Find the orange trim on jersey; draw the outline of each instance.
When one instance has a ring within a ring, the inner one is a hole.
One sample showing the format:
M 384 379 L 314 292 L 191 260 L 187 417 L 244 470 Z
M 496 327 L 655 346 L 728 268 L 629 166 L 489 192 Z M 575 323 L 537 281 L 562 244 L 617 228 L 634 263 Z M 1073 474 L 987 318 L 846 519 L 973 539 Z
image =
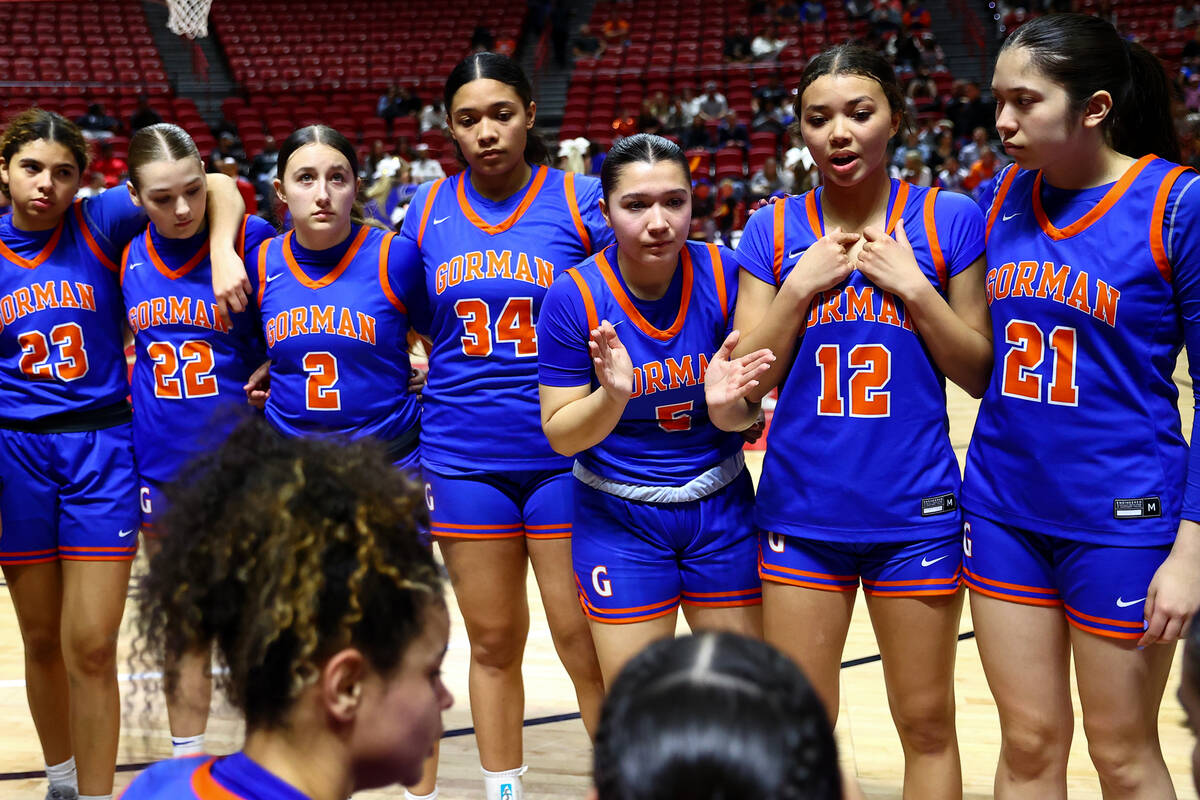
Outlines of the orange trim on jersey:
M 266 283 L 266 264 L 267 252 L 269 248 L 269 241 L 263 243 L 258 249 L 258 261 L 257 265 L 258 275 L 257 301 L 261 310 Z
M 1108 638 L 1128 640 L 1133 640 L 1140 639 L 1143 634 L 1143 631 L 1126 633 L 1090 626 L 1082 623 L 1067 615 L 1066 619 L 1069 624 L 1081 630 Z
M 210 244 L 207 238 L 199 250 L 184 265 L 174 270 L 166 266 L 154 247 L 150 231 L 148 228 L 144 235 L 148 256 L 160 273 L 169 279 L 174 280 L 184 276 L 197 266 L 210 252 Z
M 61 236 L 64 226 L 64 220 L 60 220 L 53 233 L 41 251 L 32 259 L 27 259 L 18 255 L 7 246 L 4 242 L 0 240 L 0 255 L 18 266 L 28 269 L 33 269 L 40 265 L 54 250 Z
M 469 533 L 439 530 L 435 527 L 431 529 L 431 534 L 437 538 L 442 538 L 476 540 L 505 539 L 522 537 L 525 535 L 523 531 L 490 533 Z
M 643 332 L 657 340 L 666 341 L 674 337 L 681 329 L 685 321 L 689 304 L 693 279 L 693 267 L 689 250 L 685 245 L 681 253 L 683 276 L 682 294 L 678 313 L 672 325 L 667 330 L 660 330 L 648 322 L 636 307 L 626 293 L 605 255 L 608 248 L 596 255 L 596 262 L 606 283 L 620 306 L 634 324 Z
M 709 593 L 689 592 L 683 592 L 682 596 L 686 597 L 705 598 L 721 598 L 744 597 L 748 595 L 754 595 L 761 594 L 761 587 L 758 588 L 732 591 L 728 592 L 713 592 Z
M 944 584 L 953 581 L 958 581 L 961 577 L 962 573 L 961 566 L 954 576 L 947 578 L 934 578 L 922 579 L 900 580 L 896 581 L 890 580 L 871 580 L 863 578 L 862 582 L 864 586 L 879 586 L 883 587 L 892 586 L 896 587 L 905 586 L 917 586 L 939 584 Z
M 590 253 L 592 248 L 588 232 L 581 215 L 581 211 L 578 206 L 577 196 L 575 188 L 575 174 L 567 171 L 564 175 L 564 187 L 568 208 L 577 231 L 580 237 L 585 252 Z
M 781 284 L 785 242 L 786 217 L 785 213 L 786 199 L 780 198 L 774 203 L 773 212 L 773 272 L 777 286 Z
M 200 800 L 245 800 L 247 799 L 230 791 L 216 781 L 212 774 L 212 766 L 218 758 L 213 757 L 198 767 L 192 775 L 191 784 L 192 789 Z
M 858 581 L 860 576 L 856 574 L 850 575 L 836 575 L 800 570 L 782 566 L 770 565 L 766 565 L 762 559 L 760 549 L 760 565 L 764 565 L 773 570 L 806 577 L 843 581 Z
M 571 538 L 572 534 L 572 523 L 561 523 L 554 525 L 526 525 L 525 530 L 526 536 L 533 539 L 546 540 Z
M 15 560 L 7 555 L 0 555 L 0 565 L 16 566 L 42 564 L 45 563 L 52 563 L 59 560 L 57 553 L 53 555 L 38 558 Z
M 898 186 L 897 191 L 884 231 L 886 235 L 891 236 L 906 207 L 910 186 L 908 183 L 901 181 Z
M 404 304 L 395 294 L 390 285 L 388 273 L 388 257 L 392 240 L 397 234 L 392 232 L 385 235 L 380 247 L 379 270 L 379 280 L 384 293 L 388 300 L 402 313 L 407 314 L 407 310 Z
M 598 315 L 594 300 L 587 284 L 580 273 L 574 268 L 569 268 L 566 272 L 576 284 L 579 289 L 586 310 L 589 332 L 598 327 L 599 323 Z
M 333 283 L 347 268 L 357 254 L 368 234 L 371 226 L 363 225 L 348 249 L 335 267 L 329 272 L 317 280 L 310 279 L 296 262 L 292 253 L 291 243 L 295 230 L 289 231 L 283 238 L 282 250 L 285 261 L 293 274 L 302 285 L 314 290 L 323 288 Z
M 1034 587 L 1024 585 L 1005 582 L 986 578 L 970 571 L 964 565 L 964 572 L 970 579 L 1003 589 L 1008 589 L 1032 593 L 1058 596 L 1058 591 L 1052 588 Z
M 935 270 L 941 287 L 944 291 L 948 289 L 948 278 L 946 262 L 937 236 L 935 214 L 935 198 L 940 189 L 932 188 L 926 195 L 924 206 L 924 226 Z
M 744 607 L 762 605 L 763 601 L 761 597 L 742 599 L 720 600 L 705 601 L 691 600 L 686 595 L 681 598 L 682 604 L 695 607 L 708 608 L 721 608 Z
M 235 250 L 240 258 L 244 259 L 245 253 L 245 241 L 248 222 L 250 215 L 244 214 L 236 239 Z
M 1053 599 L 1033 598 L 1021 595 L 1010 594 L 989 589 L 979 585 L 975 581 L 976 576 L 968 573 L 966 579 L 967 584 L 971 591 L 979 593 L 1009 602 L 1032 606 L 1049 607 L 1058 607 L 1062 605 L 1061 601 Z
M 1019 170 L 1014 164 L 1009 169 L 993 197 L 992 206 L 987 217 L 985 231 L 985 243 L 990 236 L 990 232 L 1007 194 Z
M 1134 622 L 1105 618 L 1084 613 L 1064 603 L 1064 608 L 1070 613 L 1084 620 L 1097 623 L 1109 625 L 1116 627 L 1132 629 L 1136 629 L 1140 635 L 1145 630 L 1142 622 Z
M 467 219 L 480 230 L 490 235 L 501 233 L 507 230 L 517 223 L 532 203 L 541 189 L 547 176 L 549 167 L 542 165 L 538 170 L 524 197 L 518 206 L 507 219 L 495 225 L 489 224 L 480 217 L 471 206 L 465 192 L 466 181 L 469 180 L 469 170 L 460 174 L 457 184 L 457 199 L 460 207 Z
M 891 590 L 887 589 L 881 590 L 872 589 L 864 584 L 864 594 L 881 597 L 906 598 L 928 596 L 944 596 L 958 593 L 962 587 L 961 582 L 950 588 L 921 590 L 913 589 Z
M 580 587 L 579 596 L 581 606 L 586 616 L 601 622 L 617 624 L 626 624 L 658 618 L 671 613 L 677 608 L 682 599 L 678 596 L 670 600 L 650 605 L 625 609 L 600 609 L 589 602 L 584 591 Z M 648 611 L 648 613 L 630 617 L 612 617 L 607 615 L 630 613 L 628 612 Z
M 48 549 L 33 551 L 8 552 L 1 554 L 7 558 L 52 555 L 58 552 L 57 547 Z
M 418 246 L 422 246 L 424 233 L 433 207 L 434 200 L 438 191 L 447 178 L 443 178 L 435 181 L 432 185 L 428 194 L 425 206 L 423 210 L 419 227 L 417 239 Z
M 122 251 L 118 284 L 123 286 L 124 279 L 128 261 L 130 248 L 132 241 L 124 247 Z
M 723 263 L 718 245 L 714 244 L 706 244 L 709 251 L 710 261 L 713 271 L 717 294 L 720 301 L 723 319 L 728 321 L 728 298 L 723 267 Z
M 520 523 L 508 525 L 482 524 L 466 524 L 444 523 L 433 523 L 433 527 L 438 527 L 473 530 L 499 530 L 520 529 L 523 527 Z
M 115 273 L 118 269 L 117 265 L 100 249 L 91 232 L 82 211 L 82 200 L 78 200 L 73 203 L 73 208 L 82 233 L 87 244 L 95 256 L 106 268 Z
M 1043 173 L 1039 171 L 1034 180 L 1032 192 L 1032 202 L 1034 213 L 1043 231 L 1051 238 L 1057 241 L 1071 237 L 1085 230 L 1100 219 L 1121 197 L 1141 172 L 1157 157 L 1149 153 L 1129 167 L 1114 186 L 1109 189 L 1099 203 L 1080 218 L 1066 227 L 1061 229 L 1053 225 L 1044 211 L 1040 196 Z
M 823 234 L 823 224 L 821 220 L 820 212 L 816 197 L 817 192 L 814 189 L 806 194 L 805 199 L 806 214 L 809 226 L 814 238 L 820 238 Z
M 1161 183 L 1156 195 L 1151 218 L 1150 235 L 1151 252 L 1160 273 L 1168 284 L 1172 283 L 1173 277 L 1173 269 L 1167 257 L 1163 240 L 1162 229 L 1169 192 L 1178 177 L 1183 173 L 1189 171 L 1187 167 L 1177 166 L 1168 173 Z

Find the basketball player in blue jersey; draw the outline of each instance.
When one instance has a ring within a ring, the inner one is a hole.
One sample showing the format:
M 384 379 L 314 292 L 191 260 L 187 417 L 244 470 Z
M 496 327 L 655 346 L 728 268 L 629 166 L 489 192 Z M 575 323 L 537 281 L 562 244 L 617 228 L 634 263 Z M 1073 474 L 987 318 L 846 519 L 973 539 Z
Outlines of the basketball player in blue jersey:
M 438 566 L 419 536 L 426 519 L 420 482 L 389 467 L 384 449 L 376 443 L 336 443 L 321 439 L 282 437 L 260 420 L 247 420 L 217 452 L 186 472 L 162 521 L 167 533 L 138 594 L 138 634 L 134 649 L 165 674 L 168 686 L 180 679 L 174 669 L 184 654 L 216 648 L 224 673 L 220 680 L 230 703 L 244 715 L 247 730 L 241 751 L 223 758 L 201 756 L 174 759 L 152 766 L 124 792 L 125 800 L 214 800 L 340 800 L 362 790 L 418 780 L 423 762 L 442 731 L 441 715 L 454 701 L 440 675 L 450 626 Z
M 548 294 L 539 323 L 539 385 L 544 429 L 551 446 L 564 455 L 576 455 L 572 552 L 580 600 L 588 616 L 606 684 L 649 642 L 673 635 L 680 603 L 690 626 L 761 636 L 761 583 L 757 574 L 757 539 L 752 523 L 753 487 L 742 456 L 742 437 L 735 432 L 756 423 L 759 407 L 743 398 L 772 357 L 765 349 L 730 363 L 728 356 L 737 338 L 730 333 L 738 269 L 730 251 L 686 240 L 691 219 L 691 179 L 685 155 L 678 145 L 660 137 L 641 134 L 622 139 L 608 154 L 602 171 L 603 209 L 617 242 L 559 278 Z
M 140 129 L 129 141 L 129 191 L 134 203 L 145 210 L 151 224 L 124 249 L 120 275 L 127 325 L 134 334 L 137 356 L 132 377 L 134 451 L 139 474 L 142 526 L 154 543 L 154 520 L 166 510 L 163 489 L 189 460 L 224 441 L 238 418 L 230 411 L 244 400 L 242 388 L 251 373 L 266 358 L 256 315 L 237 314 L 231 328 L 218 313 L 212 290 L 209 231 L 206 222 L 206 178 L 200 155 L 191 137 L 178 126 L 162 123 Z M 207 667 L 211 655 L 206 652 L 181 663 L 179 693 L 167 698 L 173 753 L 177 756 L 202 752 L 212 686 Z M 240 256 L 274 234 L 274 227 L 257 216 L 246 216 L 235 246 Z
M 0 183 L 12 202 L 12 213 L 0 219 L 0 516 L 5 523 L 0 545 L 0 559 L 23 637 L 29 703 L 47 764 L 51 797 L 106 797 L 111 793 L 118 738 L 120 704 L 116 674 L 115 649 L 139 527 L 137 478 L 133 460 L 117 260 L 126 242 L 146 223 L 124 187 L 84 201 L 74 201 L 87 160 L 87 145 L 77 127 L 55 114 L 32 108 L 12 119 L 0 140 Z M 235 222 L 245 209 L 231 181 L 212 182 L 221 204 L 214 214 L 214 256 L 237 260 L 232 243 Z
M 574 685 L 585 727 L 594 732 L 604 689 L 586 620 L 579 608 L 571 565 L 570 462 L 550 449 L 540 428 L 536 388 L 538 343 L 535 328 L 543 297 L 555 276 L 612 240 L 599 212 L 599 182 L 546 167 L 547 151 L 532 129 L 536 111 L 529 82 L 515 61 L 492 53 L 471 55 L 453 70 L 443 90 L 448 124 L 467 171 L 418 188 L 400 234 L 421 249 L 430 313 L 424 321 L 413 315 L 414 326 L 431 339 L 430 370 L 423 396 L 421 447 L 433 533 L 439 542 L 471 643 L 470 680 L 473 717 L 488 800 L 522 799 L 524 690 L 520 666 L 530 619 L 525 588 L 528 563 L 532 562 L 555 647 Z M 433 790 L 431 779 L 420 788 Z
M 853 46 L 838 46 L 809 63 L 800 82 L 795 111 L 801 133 L 822 174 L 822 187 L 753 215 L 739 245 L 740 279 L 737 325 L 745 334 L 736 352 L 767 346 L 779 357 L 749 396 L 755 399 L 779 384 L 779 397 L 757 497 L 766 638 L 793 656 L 813 681 L 834 720 L 838 714 L 840 660 L 860 580 L 884 661 L 884 679 L 905 756 L 904 797 L 961 797 L 961 772 L 954 722 L 953 673 L 962 600 L 958 465 L 948 436 L 944 384 L 947 376 L 973 394 L 982 393 L 992 361 L 983 284 L 983 217 L 967 197 L 913 186 L 887 176 L 887 143 L 903 122 L 904 102 L 891 68 L 878 53 Z
M 1193 387 L 1200 381 L 1200 190 L 1196 174 L 1165 159 L 1179 159 L 1167 80 L 1154 55 L 1126 41 L 1104 20 L 1080 15 L 1054 15 L 1026 23 L 1005 42 L 993 78 L 998 130 L 1016 164 L 1000 176 L 988 213 L 986 290 L 991 312 L 996 359 L 968 452 L 963 492 L 967 578 L 980 656 L 999 711 L 1002 739 L 996 798 L 1066 798 L 1066 763 L 1073 730 L 1069 672 L 1073 660 L 1089 750 L 1106 798 L 1175 798 L 1158 741 L 1158 712 L 1176 644 L 1200 603 L 1200 470 L 1181 433 L 1173 373 L 1181 346 L 1187 343 Z
M 416 397 L 407 391 L 410 368 L 407 350 L 409 308 L 425 303 L 416 247 L 394 234 L 356 220 L 357 158 L 352 145 L 338 132 L 325 126 L 309 126 L 295 131 L 281 147 L 274 189 L 293 217 L 294 229 L 266 242 L 246 259 L 257 273 L 257 296 L 262 329 L 270 361 L 270 392 L 265 409 L 267 418 L 278 431 L 290 436 L 336 434 L 354 438 L 370 435 L 384 443 L 397 467 L 419 469 L 418 442 L 420 408 Z

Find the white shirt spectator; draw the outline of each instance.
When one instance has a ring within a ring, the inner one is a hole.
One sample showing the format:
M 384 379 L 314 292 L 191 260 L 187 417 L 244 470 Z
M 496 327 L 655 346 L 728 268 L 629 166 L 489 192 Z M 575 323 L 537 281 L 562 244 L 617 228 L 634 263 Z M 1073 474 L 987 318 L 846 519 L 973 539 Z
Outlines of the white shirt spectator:
M 446 177 L 444 170 L 439 162 L 428 157 L 426 153 L 418 151 L 410 165 L 412 181 L 418 184 Z

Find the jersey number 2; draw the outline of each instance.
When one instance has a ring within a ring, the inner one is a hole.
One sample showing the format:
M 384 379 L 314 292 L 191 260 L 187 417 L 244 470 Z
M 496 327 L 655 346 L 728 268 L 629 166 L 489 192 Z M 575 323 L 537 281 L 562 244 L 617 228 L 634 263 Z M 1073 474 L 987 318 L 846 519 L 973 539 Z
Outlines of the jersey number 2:
M 60 324 L 52 328 L 48 337 L 40 331 L 29 331 L 17 337 L 23 353 L 18 366 L 24 375 L 35 380 L 51 380 L 55 378 L 64 381 L 74 381 L 84 376 L 88 370 L 88 359 L 84 346 L 82 329 L 76 322 Z M 58 348 L 58 361 L 51 366 L 49 362 L 51 345 Z
M 890 392 L 884 390 L 891 378 L 890 352 L 883 344 L 857 344 L 847 354 L 847 367 L 851 374 L 848 382 L 849 398 L 849 417 L 886 417 L 890 415 Z M 825 416 L 845 416 L 847 407 L 842 389 L 840 344 L 825 344 L 817 348 L 816 363 L 821 373 L 821 387 L 817 402 L 817 414 Z
M 153 342 L 148 345 L 147 352 L 154 365 L 154 391 L 156 397 L 164 399 L 198 398 L 215 396 L 219 393 L 217 381 L 213 373 L 214 359 L 211 343 L 191 339 L 180 344 L 178 350 L 169 342 Z M 176 375 L 182 361 L 182 380 Z
M 532 297 L 513 297 L 508 300 L 495 322 L 494 342 L 513 342 L 516 357 L 537 357 L 536 329 L 533 320 Z M 462 299 L 455 304 L 455 313 L 464 322 L 464 334 L 461 338 L 462 351 L 466 356 L 489 357 L 493 351 L 493 337 L 489 306 L 482 299 Z
M 318 411 L 341 411 L 340 390 L 332 388 L 337 382 L 339 377 L 337 359 L 333 354 L 325 351 L 316 351 L 305 354 L 302 363 L 303 368 L 307 375 L 306 384 L 306 409 Z

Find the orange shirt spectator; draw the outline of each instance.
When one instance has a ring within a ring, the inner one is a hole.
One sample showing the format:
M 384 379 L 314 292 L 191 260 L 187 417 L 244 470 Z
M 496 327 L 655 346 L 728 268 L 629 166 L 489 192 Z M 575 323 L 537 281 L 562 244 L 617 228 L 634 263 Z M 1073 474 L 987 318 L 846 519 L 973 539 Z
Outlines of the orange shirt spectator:
M 999 164 L 994 151 L 989 149 L 984 151 L 980 159 L 972 164 L 966 177 L 963 181 L 963 186 L 969 190 L 974 190 L 980 183 L 993 177 Z
M 618 9 L 614 7 L 602 27 L 602 33 L 606 40 L 608 46 L 621 46 L 628 35 L 630 27 L 629 21 L 621 17 Z

